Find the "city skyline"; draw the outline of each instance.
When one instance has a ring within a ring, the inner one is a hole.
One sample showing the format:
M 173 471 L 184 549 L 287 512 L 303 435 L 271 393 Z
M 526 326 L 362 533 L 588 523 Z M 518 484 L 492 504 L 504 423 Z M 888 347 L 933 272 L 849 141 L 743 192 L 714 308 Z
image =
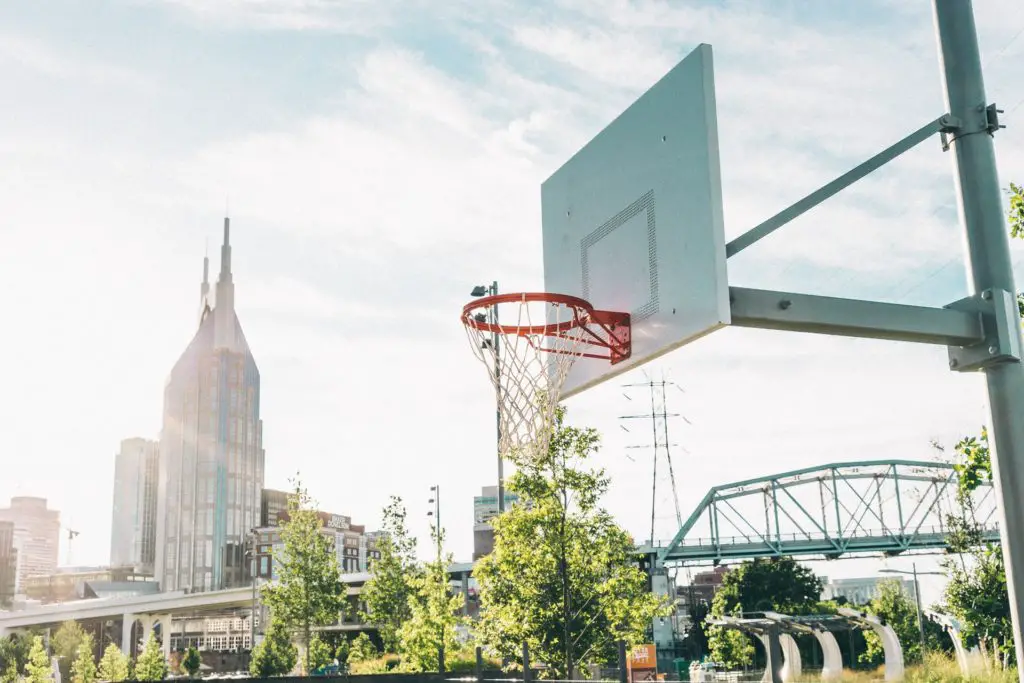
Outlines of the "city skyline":
M 472 555 L 472 496 L 494 481 L 493 394 L 455 319 L 472 286 L 497 279 L 503 292 L 540 287 L 539 183 L 698 41 L 715 46 L 727 235 L 736 235 L 943 112 L 929 7 L 876 0 L 858 5 L 862 13 L 787 5 L 774 14 L 747 4 L 701 2 L 685 8 L 601 0 L 514 12 L 503 6 L 403 9 L 384 1 L 357 13 L 283 0 L 207 8 L 181 1 L 110 4 L 102 19 L 75 7 L 0 9 L 0 73 L 20 96 L 1 114 L 0 143 L 10 160 L 0 191 L 7 212 L 0 275 L 9 317 L 31 332 L 4 340 L 0 410 L 13 418 L 3 443 L 12 463 L 0 486 L 0 501 L 19 494 L 45 496 L 82 530 L 75 544 L 76 564 L 100 563 L 107 558 L 114 448 L 126 435 L 159 436 L 163 380 L 195 329 L 197 253 L 217 229 L 228 196 L 245 288 L 237 309 L 260 365 L 268 458 L 264 485 L 282 488 L 297 469 L 322 508 L 341 510 L 373 528 L 389 495 L 402 495 L 422 551 L 427 548 L 427 482 L 444 480 L 447 535 L 457 558 Z M 878 457 L 933 458 L 932 438 L 947 448 L 986 420 L 978 378 L 949 374 L 944 349 L 726 329 L 649 367 L 685 388 L 673 405 L 693 423 L 678 430 L 677 471 L 684 514 L 715 484 L 820 463 Z M 962 296 L 964 279 L 949 157 L 934 142 L 918 149 L 728 264 L 731 278 L 741 285 L 939 305 Z M 637 439 L 620 433 L 617 420 L 627 406 L 617 382 L 568 401 L 570 423 L 600 428 L 606 444 L 595 460 L 613 478 L 607 506 L 638 539 L 650 525 L 650 466 L 623 453 Z M 1024 180 L 1024 111 L 1012 66 L 1024 53 L 1008 0 L 976 6 L 990 99 L 1008 110 L 996 139 L 1002 183 Z M 669 499 L 659 500 L 658 535 L 670 535 L 675 518 Z M 366 461 L 378 471 L 366 486 L 353 472 Z M 151 40 L 128 42 L 144 25 Z M 851 561 L 850 576 L 866 573 Z

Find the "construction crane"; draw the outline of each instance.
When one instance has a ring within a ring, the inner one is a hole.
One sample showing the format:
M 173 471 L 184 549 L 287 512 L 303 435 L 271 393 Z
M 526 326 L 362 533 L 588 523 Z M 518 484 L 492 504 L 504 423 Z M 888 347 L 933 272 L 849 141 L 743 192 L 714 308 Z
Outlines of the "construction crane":
M 73 566 L 72 562 L 73 556 L 72 549 L 73 551 L 73 541 L 80 533 L 80 532 L 69 527 L 62 527 L 63 530 L 67 532 L 67 549 L 66 560 L 67 566 Z

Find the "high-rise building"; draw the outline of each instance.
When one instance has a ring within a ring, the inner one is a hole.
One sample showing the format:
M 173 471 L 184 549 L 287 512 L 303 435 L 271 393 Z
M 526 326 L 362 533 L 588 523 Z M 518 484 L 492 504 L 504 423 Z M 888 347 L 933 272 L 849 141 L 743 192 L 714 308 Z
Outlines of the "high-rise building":
M 289 493 L 285 491 L 269 489 L 263 489 L 261 493 L 261 502 L 260 527 L 274 527 L 279 525 L 279 519 L 287 514 Z
M 481 488 L 481 495 L 474 497 L 474 545 L 473 560 L 478 559 L 488 554 L 493 550 L 494 540 L 494 533 L 490 521 L 499 514 L 497 486 L 486 486 Z M 506 489 L 504 493 L 505 505 L 506 510 L 518 501 L 518 496 L 510 493 Z
M 20 592 L 20 588 L 27 577 L 50 574 L 55 571 L 58 561 L 60 530 L 60 517 L 58 511 L 48 509 L 46 499 L 35 497 L 13 497 L 9 508 L 0 508 L 0 522 L 4 521 L 13 523 L 13 545 L 17 552 L 16 592 Z
M 138 573 L 152 576 L 155 560 L 159 447 L 159 443 L 140 438 L 123 439 L 115 461 L 115 478 L 113 500 L 110 564 L 114 567 L 132 567 Z
M 11 603 L 15 595 L 17 560 L 17 554 L 14 544 L 14 523 L 9 521 L 1 521 L 0 526 L 0 609 L 8 607 Z
M 199 329 L 171 372 L 165 388 L 163 422 L 161 434 L 155 575 L 163 590 L 209 591 L 247 584 L 249 573 L 245 553 L 250 530 L 259 526 L 264 467 L 260 413 L 260 374 L 235 312 L 231 266 L 230 223 L 225 219 L 220 269 L 212 308 L 209 302 L 208 259 L 204 259 L 204 275 L 201 289 Z

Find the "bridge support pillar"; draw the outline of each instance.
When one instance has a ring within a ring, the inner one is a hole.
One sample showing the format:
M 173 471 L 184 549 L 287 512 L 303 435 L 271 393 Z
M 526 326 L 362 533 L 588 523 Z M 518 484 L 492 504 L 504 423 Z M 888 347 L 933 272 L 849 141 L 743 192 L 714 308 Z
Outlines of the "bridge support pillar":
M 656 653 L 668 652 L 670 660 L 674 653 L 674 632 L 671 619 L 661 618 L 655 618 L 653 621 L 652 630 Z M 673 589 L 671 590 L 668 574 L 663 565 L 652 562 L 651 581 L 651 589 L 653 594 L 658 597 L 666 597 L 674 601 Z M 660 658 L 660 654 L 655 656 Z
M 123 614 L 121 646 L 121 651 L 126 655 L 131 656 L 132 638 L 132 631 L 136 619 L 136 615 L 129 613 Z

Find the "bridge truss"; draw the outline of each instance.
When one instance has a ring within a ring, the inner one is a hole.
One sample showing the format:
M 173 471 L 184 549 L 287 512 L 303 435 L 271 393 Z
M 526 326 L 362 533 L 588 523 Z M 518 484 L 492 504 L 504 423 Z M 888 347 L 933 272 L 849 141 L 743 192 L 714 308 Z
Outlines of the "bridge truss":
M 658 558 L 668 566 L 711 564 L 738 558 L 793 556 L 818 556 L 830 559 L 853 554 L 898 554 L 908 551 L 946 549 L 949 538 L 949 514 L 965 512 L 957 497 L 959 476 L 949 463 L 894 460 L 841 463 L 808 468 L 714 487 L 710 490 L 670 542 L 658 548 Z M 972 494 L 971 510 L 966 513 L 978 527 L 984 540 L 999 541 L 995 496 L 990 482 L 986 482 Z

